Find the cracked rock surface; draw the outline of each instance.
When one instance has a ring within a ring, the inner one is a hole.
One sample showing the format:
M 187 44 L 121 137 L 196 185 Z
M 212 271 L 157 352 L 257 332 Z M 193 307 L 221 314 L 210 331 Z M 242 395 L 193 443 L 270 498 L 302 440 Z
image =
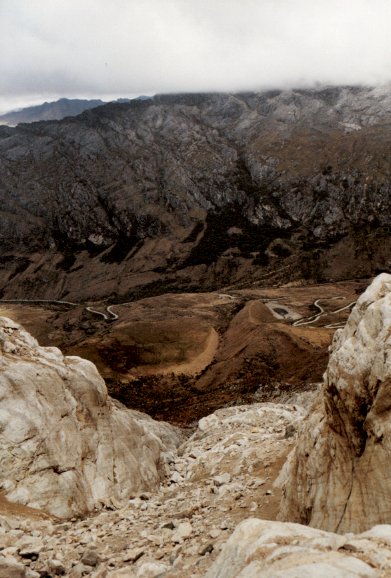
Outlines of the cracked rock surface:
M 296 447 L 286 467 L 281 519 L 304 523 L 327 530 L 340 532 L 365 530 L 376 524 L 389 522 L 391 518 L 391 464 L 389 458 L 391 447 L 391 276 L 385 273 L 378 276 L 359 299 L 350 316 L 345 328 L 336 332 L 331 349 L 331 354 L 322 389 L 304 425 Z
M 176 429 L 167 424 L 155 422 L 144 414 L 126 409 L 108 396 L 105 384 L 92 363 L 77 357 L 64 357 L 59 349 L 40 346 L 23 328 L 7 318 L 0 318 L 0 437 L 1 487 L 10 501 L 41 509 L 62 518 L 83 514 L 111 503 L 121 504 L 138 492 L 156 489 L 160 481 L 164 464 L 164 452 L 173 450 L 180 439 Z
M 248 519 L 240 524 L 225 545 L 218 559 L 207 574 L 205 578 L 380 578 L 385 578 L 391 575 L 391 526 L 387 525 L 376 526 L 370 531 L 357 535 L 350 534 L 340 535 L 315 529 L 292 523 L 271 522 L 257 519 Z

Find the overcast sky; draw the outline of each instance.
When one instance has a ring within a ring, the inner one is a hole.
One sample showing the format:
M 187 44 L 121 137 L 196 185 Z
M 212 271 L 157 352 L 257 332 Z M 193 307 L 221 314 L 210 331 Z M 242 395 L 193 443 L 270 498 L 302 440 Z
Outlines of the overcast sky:
M 60 97 L 100 97 L 104 99 L 160 92 L 261 90 L 265 88 L 325 84 L 379 84 L 391 81 L 391 0 L 0 0 L 0 111 Z

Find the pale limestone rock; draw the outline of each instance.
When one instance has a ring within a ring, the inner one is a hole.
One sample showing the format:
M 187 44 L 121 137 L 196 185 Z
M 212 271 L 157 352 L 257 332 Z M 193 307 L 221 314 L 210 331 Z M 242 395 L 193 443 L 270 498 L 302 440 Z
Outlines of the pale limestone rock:
M 283 568 L 279 570 L 274 569 L 263 571 L 263 564 L 259 562 L 253 562 L 238 575 L 237 578 L 379 578 L 380 574 L 372 569 L 365 563 L 350 557 L 344 557 L 334 553 L 321 556 L 316 560 L 310 560 L 308 564 L 299 563 L 291 568 Z M 298 553 L 297 560 L 301 559 L 301 553 Z
M 204 479 L 210 480 L 217 486 L 223 485 L 229 492 L 231 480 L 234 484 L 241 474 L 252 474 L 255 464 L 266 464 L 271 461 L 271 455 L 274 459 L 285 454 L 291 447 L 291 442 L 285 438 L 285 429 L 291 425 L 295 425 L 302 420 L 306 412 L 303 408 L 295 405 L 267 403 L 257 403 L 250 405 L 243 405 L 220 409 L 199 421 L 197 431 L 181 447 L 179 451 L 188 461 L 187 466 L 187 479 L 192 481 Z
M 383 274 L 377 277 L 357 302 L 344 329 L 336 332 L 331 349 L 331 354 L 322 389 L 303 427 L 301 434 L 282 475 L 284 497 L 279 518 L 309 524 L 316 527 L 338 532 L 366 530 L 375 524 L 391 522 L 391 363 L 391 275 Z
M 5 317 L 0 319 L 0 483 L 9 500 L 45 510 L 59 517 L 68 517 L 90 511 L 104 504 L 123 504 L 133 494 L 155 489 L 159 485 L 162 454 L 166 449 L 172 451 L 179 440 L 175 429 L 166 424 L 156 422 L 144 414 L 126 409 L 108 396 L 105 384 L 92 363 L 77 357 L 66 357 L 56 348 L 42 347 L 20 326 Z
M 183 522 L 178 525 L 178 526 L 172 536 L 171 540 L 175 543 L 180 543 L 184 540 L 188 538 L 192 535 L 193 531 L 192 525 L 188 522 Z
M 169 569 L 166 565 L 152 561 L 151 562 L 147 562 L 141 565 L 137 572 L 137 578 L 154 578 L 163 574 Z
M 170 481 L 173 483 L 180 483 L 183 481 L 183 477 L 176 471 L 175 471 L 170 478 Z
M 373 544 L 363 546 L 360 553 L 356 555 L 342 549 L 346 542 L 346 538 L 335 534 L 291 523 L 273 522 L 255 519 L 248 519 L 238 525 L 235 531 L 225 544 L 218 558 L 207 573 L 205 578 L 378 578 L 382 575 L 378 569 L 374 569 L 364 560 L 371 548 L 377 549 L 376 536 Z M 391 561 L 391 552 L 388 548 L 388 559 L 382 567 L 388 569 Z M 357 536 L 358 540 L 364 536 Z
M 231 480 L 231 475 L 227 472 L 223 473 L 225 474 L 219 475 L 214 477 L 213 480 L 215 486 L 219 487 L 225 484 L 228 484 Z
M 15 559 L 9 558 L 0 559 L 0 578 L 26 578 L 26 570 L 23 565 L 18 563 Z
M 107 573 L 105 578 L 136 578 L 136 575 L 134 571 L 130 567 L 126 567 L 119 570 L 115 570 L 111 572 Z

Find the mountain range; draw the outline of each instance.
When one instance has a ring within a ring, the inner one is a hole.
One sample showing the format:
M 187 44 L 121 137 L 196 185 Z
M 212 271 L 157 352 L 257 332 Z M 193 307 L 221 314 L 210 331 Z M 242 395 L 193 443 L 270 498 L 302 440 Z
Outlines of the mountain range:
M 62 98 L 54 102 L 45 102 L 42 104 L 23 108 L 19 110 L 14 110 L 6 113 L 0 116 L 0 124 L 14 126 L 20 123 L 27 123 L 45 120 L 58 120 L 70 116 L 75 116 L 86 110 L 105 104 L 105 102 L 99 99 L 88 100 L 82 99 L 74 99 Z
M 122 103 L 110 103 L 61 120 L 0 127 L 0 195 L 1 209 L 0 290 L 3 297 L 84 299 L 112 297 L 121 300 L 170 291 L 214 289 L 228 284 L 237 287 L 304 280 L 322 282 L 370 275 L 390 268 L 391 94 L 389 88 L 353 87 L 349 86 L 233 94 L 173 94 Z
M 36 122 L 44 120 L 59 120 L 66 117 L 79 115 L 86 110 L 107 104 L 108 103 L 100 99 L 74 99 L 63 98 L 52 102 L 45 102 L 41 104 L 10 111 L 0 116 L 0 125 L 15 126 L 21 123 L 27 123 Z M 129 103 L 131 99 L 127 98 L 118 98 L 113 102 L 122 103 Z M 149 96 L 142 95 L 135 98 L 137 100 L 149 100 Z

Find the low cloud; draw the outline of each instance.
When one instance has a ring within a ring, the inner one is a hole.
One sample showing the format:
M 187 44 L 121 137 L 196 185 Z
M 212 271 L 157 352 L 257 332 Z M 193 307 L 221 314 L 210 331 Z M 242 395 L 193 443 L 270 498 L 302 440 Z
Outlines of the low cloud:
M 0 0 L 0 77 L 1 81 L 0 110 L 27 103 L 65 96 L 107 97 L 159 92 L 260 90 L 265 88 L 325 84 L 375 84 L 391 82 L 391 43 L 389 39 L 389 26 L 391 22 L 391 0 L 217 0 Z

